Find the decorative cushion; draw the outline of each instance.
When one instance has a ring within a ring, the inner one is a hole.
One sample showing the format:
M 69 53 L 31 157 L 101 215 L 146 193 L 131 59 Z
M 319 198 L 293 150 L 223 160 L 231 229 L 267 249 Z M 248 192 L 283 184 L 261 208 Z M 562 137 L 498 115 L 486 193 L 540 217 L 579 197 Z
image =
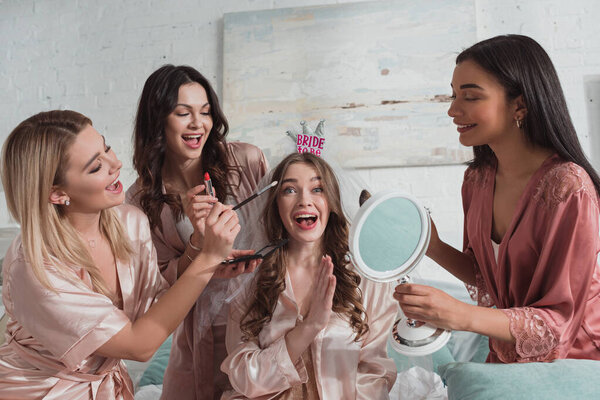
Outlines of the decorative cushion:
M 150 364 L 143 374 L 138 385 L 140 387 L 153 384 L 156 385 L 162 385 L 164 375 L 169 358 L 172 341 L 172 336 L 169 336 L 167 340 L 161 345 L 151 360 Z
M 515 400 L 560 399 L 587 399 L 598 398 L 600 391 L 600 361 L 567 359 L 546 363 L 500 364 L 490 364 L 469 362 L 451 363 L 439 367 L 439 372 L 448 388 L 448 399 L 511 399 Z

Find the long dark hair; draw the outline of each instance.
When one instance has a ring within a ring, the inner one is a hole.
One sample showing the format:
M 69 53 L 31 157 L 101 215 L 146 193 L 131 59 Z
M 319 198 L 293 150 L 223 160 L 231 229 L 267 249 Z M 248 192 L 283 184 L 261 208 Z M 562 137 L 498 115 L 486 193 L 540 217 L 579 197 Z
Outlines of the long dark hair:
M 333 311 L 346 317 L 355 334 L 356 342 L 367 333 L 369 329 L 359 286 L 361 280 L 360 276 L 348 267 L 348 262 L 345 257 L 348 252 L 348 224 L 341 205 L 339 185 L 332 169 L 324 160 L 310 153 L 295 153 L 289 155 L 281 161 L 275 169 L 271 180 L 278 180 L 278 185 L 270 192 L 264 212 L 265 230 L 270 242 L 289 237 L 280 218 L 277 202 L 282 180 L 289 166 L 295 163 L 305 163 L 315 168 L 321 180 L 330 211 L 328 222 L 323 235 L 323 252 L 331 257 L 334 267 L 334 274 L 336 278 L 336 285 L 333 301 Z M 264 260 L 256 273 L 256 288 L 249 306 L 241 320 L 241 329 L 246 339 L 257 337 L 264 325 L 271 320 L 280 294 L 285 290 L 286 260 L 286 248 L 277 250 Z
M 187 66 L 164 65 L 149 76 L 145 83 L 139 102 L 133 135 L 134 147 L 133 164 L 139 176 L 140 189 L 138 193 L 140 205 L 148 217 L 152 228 L 157 226 L 162 229 L 160 214 L 164 203 L 169 205 L 178 220 L 183 216 L 183 207 L 178 195 L 162 193 L 162 169 L 165 159 L 166 148 L 165 129 L 167 117 L 176 107 L 180 85 L 196 82 L 206 89 L 213 126 L 202 151 L 201 164 L 202 172 L 209 172 L 219 200 L 223 201 L 229 193 L 227 174 L 236 167 L 227 165 L 228 153 L 226 138 L 229 128 L 228 123 L 220 107 L 217 96 L 208 80 L 194 68 Z
M 576 163 L 586 170 L 593 182 L 597 193 L 600 193 L 600 179 L 583 152 L 570 116 L 557 73 L 546 51 L 532 38 L 521 35 L 501 35 L 482 41 L 461 52 L 456 59 L 456 65 L 470 59 L 496 78 L 506 91 L 507 101 L 522 96 L 528 112 L 523 120 L 522 130 L 526 138 L 531 144 L 545 148 L 552 149 L 564 159 Z M 470 163 L 474 168 L 492 164 L 496 158 L 488 145 L 474 146 L 474 160 Z

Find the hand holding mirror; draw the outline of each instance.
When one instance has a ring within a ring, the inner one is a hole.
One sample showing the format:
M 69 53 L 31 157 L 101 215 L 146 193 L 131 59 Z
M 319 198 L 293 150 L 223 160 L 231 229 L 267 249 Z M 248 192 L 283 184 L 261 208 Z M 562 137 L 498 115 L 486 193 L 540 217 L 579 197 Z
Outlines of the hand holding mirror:
M 369 197 L 368 193 L 361 193 L 361 206 L 352 224 L 349 237 L 350 258 L 359 273 L 367 279 L 378 282 L 398 281 L 403 284 L 409 282 L 408 274 L 416 267 L 425 254 L 428 247 L 431 233 L 431 223 L 428 211 L 412 197 L 398 191 L 384 191 Z M 445 345 L 450 336 L 450 332 L 436 327 L 428 323 L 411 320 L 403 316 L 396 321 L 390 334 L 392 347 L 401 354 L 416 356 L 431 354 Z

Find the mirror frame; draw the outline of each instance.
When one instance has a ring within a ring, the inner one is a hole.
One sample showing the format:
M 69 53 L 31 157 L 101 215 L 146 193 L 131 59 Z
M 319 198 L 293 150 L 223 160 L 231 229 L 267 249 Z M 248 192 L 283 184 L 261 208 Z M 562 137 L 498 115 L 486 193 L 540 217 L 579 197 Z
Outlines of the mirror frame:
M 398 280 L 404 277 L 416 267 L 425 254 L 428 247 L 431 235 L 431 224 L 428 210 L 424 207 L 412 196 L 398 190 L 388 190 L 379 192 L 372 196 L 360 207 L 358 212 L 352 222 L 349 237 L 349 255 L 353 264 L 358 272 L 367 279 L 377 282 L 389 282 Z M 360 231 L 371 213 L 375 210 L 378 205 L 391 198 L 403 198 L 411 201 L 419 213 L 422 228 L 420 237 L 415 250 L 411 256 L 404 263 L 393 269 L 385 273 L 373 269 L 366 265 L 360 253 L 359 242 Z

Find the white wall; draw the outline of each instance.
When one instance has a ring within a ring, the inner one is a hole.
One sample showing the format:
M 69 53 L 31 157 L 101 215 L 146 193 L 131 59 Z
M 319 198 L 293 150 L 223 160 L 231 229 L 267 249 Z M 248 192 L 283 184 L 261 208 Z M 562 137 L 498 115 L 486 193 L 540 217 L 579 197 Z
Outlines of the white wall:
M 290 0 L 193 0 L 175 1 L 107 0 L 100 2 L 89 0 L 4 0 L 0 5 L 0 53 L 3 59 L 0 70 L 3 89 L 0 93 L 0 143 L 20 121 L 39 111 L 60 108 L 72 108 L 91 117 L 97 129 L 104 134 L 123 162 L 122 180 L 127 187 L 135 178 L 131 165 L 131 129 L 137 101 L 144 81 L 151 72 L 164 63 L 189 64 L 206 74 L 220 93 L 222 61 L 222 14 L 230 12 L 353 2 L 350 0 L 320 0 L 312 1 Z M 557 67 L 574 121 L 584 148 L 589 154 L 591 147 L 589 122 L 598 120 L 599 109 L 586 102 L 584 83 L 587 75 L 600 75 L 600 2 L 590 0 L 474 0 L 478 40 L 505 33 L 522 33 L 533 37 L 545 47 Z M 459 195 L 464 166 L 437 166 L 361 170 L 357 174 L 375 189 L 397 187 L 418 196 L 430 209 L 442 236 L 460 248 L 462 232 L 462 209 Z M 11 225 L 2 196 L 0 196 L 0 227 Z M 425 275 L 447 276 L 427 260 L 423 269 Z M 448 65 L 448 85 L 451 79 L 453 65 Z

